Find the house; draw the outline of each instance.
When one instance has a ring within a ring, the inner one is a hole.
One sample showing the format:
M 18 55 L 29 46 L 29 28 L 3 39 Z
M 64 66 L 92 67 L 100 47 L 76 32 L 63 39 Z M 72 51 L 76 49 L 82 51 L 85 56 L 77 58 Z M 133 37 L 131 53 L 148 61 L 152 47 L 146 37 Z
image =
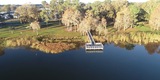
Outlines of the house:
M 5 19 L 9 19 L 18 18 L 18 16 L 14 15 L 14 11 L 9 11 L 11 12 L 0 12 L 0 16 Z

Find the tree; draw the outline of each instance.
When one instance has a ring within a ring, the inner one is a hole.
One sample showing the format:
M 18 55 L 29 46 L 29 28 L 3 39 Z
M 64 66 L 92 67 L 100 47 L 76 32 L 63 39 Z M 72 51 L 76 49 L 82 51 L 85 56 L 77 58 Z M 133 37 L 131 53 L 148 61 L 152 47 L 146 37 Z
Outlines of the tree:
M 94 17 L 99 16 L 100 18 L 105 17 L 103 18 L 107 19 L 108 23 L 110 20 L 110 22 L 113 21 L 114 17 L 115 18 L 114 8 L 111 3 L 110 3 L 107 1 L 103 2 L 97 1 L 91 4 L 89 4 L 86 6 L 88 9 L 89 10 L 92 12 Z
M 44 19 L 44 21 L 47 25 L 50 19 L 46 10 L 42 10 L 40 13 L 40 16 L 43 21 Z
M 118 12 L 117 15 L 114 25 L 114 28 L 118 29 L 118 32 L 122 27 L 123 29 L 123 21 L 124 13 L 120 12 Z
M 52 14 L 55 14 L 59 16 L 59 20 L 61 18 L 65 10 L 72 8 L 75 9 L 81 10 L 81 6 L 79 0 L 51 0 L 50 5 L 50 9 L 51 7 Z
M 65 8 L 64 4 L 64 0 L 58 0 L 57 7 L 57 13 L 58 13 L 60 18 L 61 18 L 63 13 L 64 13 Z
M 134 25 L 137 21 L 138 23 L 138 17 L 141 17 L 139 16 L 140 10 L 140 8 L 134 4 L 129 5 L 128 7 L 130 11 L 131 16 L 133 19 L 133 23 Z M 145 15 L 140 15 L 143 16 Z
M 11 10 L 10 5 L 4 5 L 2 8 L 2 10 L 6 12 L 10 12 Z
M 28 6 L 27 12 L 30 19 L 30 21 L 38 20 L 39 18 L 39 12 L 37 7 L 35 6 Z
M 74 28 L 76 25 L 76 30 L 81 21 L 83 17 L 80 11 L 75 9 L 69 8 L 71 9 L 67 9 L 62 16 L 62 23 L 66 26 L 67 26 L 68 31 L 69 30 L 73 30 L 73 26 Z
M 63 4 L 67 1 L 64 2 L 64 0 L 51 0 L 50 5 L 50 9 L 52 13 L 51 14 L 60 16 L 61 18 L 62 16 L 62 15 L 64 11 L 64 10 L 68 7 Z M 53 16 L 56 18 L 58 16 Z
M 107 22 L 105 18 L 102 18 L 100 22 L 99 23 L 99 24 L 96 29 L 96 30 L 100 36 L 102 34 L 106 35 L 108 31 L 107 32 L 106 25 L 107 27 Z
M 79 25 L 78 30 L 81 34 L 82 32 L 82 35 L 85 35 L 87 31 L 96 30 L 96 28 L 99 24 L 98 25 L 99 21 L 97 18 L 93 17 L 93 13 L 91 11 L 87 11 L 86 14 L 85 18 L 83 19 Z
M 100 15 L 98 15 L 102 18 L 103 16 L 106 20 L 107 18 L 108 23 L 110 20 L 110 22 L 114 20 L 116 16 L 115 11 L 113 5 L 109 2 L 111 1 L 107 2 L 104 2 L 100 5 L 102 5 L 100 9 Z
M 100 12 L 100 10 L 102 7 L 101 2 L 99 1 L 95 1 L 95 2 L 91 4 L 91 10 L 93 14 L 94 17 L 99 16 Z
M 118 31 L 122 29 L 125 30 L 130 27 L 133 27 L 133 16 L 132 18 L 131 13 L 129 9 L 127 8 L 126 8 L 120 12 L 117 13 L 116 21 L 114 25 L 114 27 L 118 29 Z
M 36 31 L 38 36 L 38 31 L 41 27 L 39 23 L 40 22 L 35 21 L 33 22 L 31 22 L 30 26 L 26 27 L 27 28 L 31 28 L 35 33 Z
M 24 5 L 23 5 L 17 8 L 15 12 L 16 15 L 18 15 L 21 23 L 31 22 L 39 19 L 39 13 L 38 9 L 34 6 L 32 5 L 26 4 Z
M 112 0 L 112 2 L 111 2 L 115 9 L 115 13 L 117 13 L 122 10 L 126 7 L 128 7 L 129 3 L 127 0 Z
M 149 15 L 144 9 L 140 8 L 140 12 L 138 13 L 138 17 L 137 18 L 139 22 L 146 21 L 148 20 L 148 15 Z
M 49 5 L 46 1 L 42 1 L 42 5 L 46 8 L 48 8 L 48 4 Z
M 17 5 L 10 5 L 10 7 L 11 11 L 15 11 L 17 7 L 15 6 Z
M 76 9 L 80 10 L 81 8 L 79 0 L 72 0 L 72 7 Z
M 85 17 L 80 24 L 78 28 L 78 30 L 81 34 L 82 32 L 82 35 L 85 35 L 87 31 L 94 31 L 98 32 L 99 35 L 106 34 L 107 32 L 106 25 L 107 27 L 107 22 L 105 18 L 100 19 L 99 17 L 95 17 L 92 15 L 94 15 L 92 11 L 88 10 L 86 13 L 86 16 Z
M 160 2 L 160 0 L 148 0 L 147 2 L 142 5 L 142 9 L 144 9 L 147 13 L 148 14 L 147 18 L 149 21 L 150 16 L 152 12 L 157 6 Z
M 65 9 L 67 9 L 71 7 L 71 0 L 65 0 L 63 5 L 65 6 Z
M 50 3 L 50 5 L 51 9 L 55 10 L 56 9 L 57 1 L 58 0 L 51 0 Z
M 154 10 L 151 14 L 149 22 L 150 25 L 153 30 L 160 30 L 160 16 L 159 18 L 160 14 L 159 12 L 160 10 L 160 3 Z
M 105 3 L 111 3 L 111 0 L 104 0 Z
M 149 0 L 145 3 L 144 3 L 142 7 L 145 9 L 148 14 L 151 14 L 155 7 L 156 9 L 157 6 L 160 2 L 160 0 Z

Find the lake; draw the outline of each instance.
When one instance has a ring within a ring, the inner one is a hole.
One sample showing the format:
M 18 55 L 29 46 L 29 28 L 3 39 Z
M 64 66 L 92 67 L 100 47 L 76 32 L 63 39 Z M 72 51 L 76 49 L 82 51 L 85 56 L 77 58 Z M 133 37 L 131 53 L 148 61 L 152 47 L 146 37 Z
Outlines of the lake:
M 155 52 L 149 53 L 151 52 L 144 47 L 146 46 L 138 45 L 134 45 L 130 48 L 121 47 L 114 44 L 105 44 L 104 46 L 104 50 L 105 51 L 96 53 L 97 52 L 86 52 L 84 48 L 80 48 L 75 50 L 66 51 L 58 54 L 48 54 L 37 50 L 22 48 L 24 47 L 18 48 L 6 48 L 3 53 L 2 51 L 1 53 L 0 60 L 0 80 L 160 80 L 160 55 L 157 50 L 159 49 L 159 47 L 155 48 Z

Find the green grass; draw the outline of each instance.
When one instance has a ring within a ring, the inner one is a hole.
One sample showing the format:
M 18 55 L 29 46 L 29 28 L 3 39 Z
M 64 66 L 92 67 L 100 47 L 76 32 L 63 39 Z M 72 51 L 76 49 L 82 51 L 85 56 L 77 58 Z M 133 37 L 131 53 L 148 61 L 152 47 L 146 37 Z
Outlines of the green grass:
M 65 31 L 63 26 L 59 26 L 61 27 L 51 27 L 43 28 L 38 31 L 39 35 L 48 35 L 63 36 L 67 36 L 71 37 L 75 36 L 79 36 L 79 33 L 75 32 L 71 32 Z M 36 36 L 37 35 L 36 32 L 31 31 L 33 30 L 27 29 L 20 29 L 22 28 L 15 30 L 11 30 L 8 28 L 4 28 L 6 29 L 0 29 L 0 37 L 18 37 L 23 36 L 21 37 L 26 36 Z
M 116 30 L 113 26 L 108 26 L 107 28 L 109 33 L 113 33 L 117 31 Z
M 23 24 L 19 26 L 17 26 L 16 25 L 15 30 L 11 29 L 11 26 L 6 26 L 2 28 L 0 28 L 0 38 L 4 37 L 7 38 L 21 37 L 28 36 L 37 36 L 37 33 L 30 29 L 26 29 L 25 27 L 29 25 L 27 24 Z M 71 37 L 80 36 L 80 33 L 76 32 L 70 32 L 66 31 L 64 26 L 60 26 L 56 23 L 53 23 L 51 24 L 47 27 L 43 27 L 43 24 L 42 27 L 44 28 L 42 28 L 38 31 L 39 35 L 52 35 L 56 37 Z
M 128 32 L 126 33 L 135 32 L 160 32 L 160 31 L 152 31 L 150 27 L 148 25 L 142 26 L 144 25 L 139 25 L 137 26 L 133 27 L 135 28 L 129 28 L 124 31 L 123 30 L 123 29 L 117 32 L 121 33 L 125 33 Z M 107 27 L 109 33 L 114 33 L 118 31 L 113 27 L 109 26 L 111 27 Z
M 134 28 L 137 29 L 139 31 L 147 32 L 148 31 L 152 31 L 150 27 L 141 25 L 137 26 Z
M 20 24 L 18 20 L 10 20 L 5 22 L 12 23 L 19 23 L 18 26 L 15 26 L 15 30 L 11 29 L 12 26 L 11 25 L 7 25 L 2 28 L 0 28 L 0 38 L 4 38 L 3 37 L 7 38 L 22 37 L 28 36 L 26 37 L 33 36 L 37 36 L 37 33 L 30 29 L 28 29 L 24 28 L 30 24 Z M 45 36 L 58 37 L 77 37 L 77 36 L 82 38 L 83 40 L 84 36 L 81 36 L 79 32 L 70 32 L 66 31 L 64 26 L 60 26 L 58 22 L 53 22 L 49 23 L 49 25 L 47 26 L 43 23 L 41 23 L 42 27 L 41 25 L 42 28 L 38 31 L 39 35 Z M 129 29 L 128 29 L 125 31 L 121 30 L 123 31 L 119 31 L 123 33 L 128 32 L 153 32 L 160 33 L 160 31 L 152 31 L 147 25 L 143 26 L 144 25 L 140 25 L 133 28 Z M 117 31 L 114 27 L 113 29 L 113 26 L 108 26 L 110 27 L 107 27 L 109 34 L 111 33 L 115 33 Z

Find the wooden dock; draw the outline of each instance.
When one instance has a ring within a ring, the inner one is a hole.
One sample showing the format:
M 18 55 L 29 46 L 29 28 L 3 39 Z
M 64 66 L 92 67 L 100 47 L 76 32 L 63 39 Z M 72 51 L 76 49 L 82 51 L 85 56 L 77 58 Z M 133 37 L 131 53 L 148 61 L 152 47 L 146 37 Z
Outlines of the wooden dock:
M 95 42 L 90 32 L 87 32 L 90 42 L 91 43 L 86 43 L 85 45 L 85 49 L 88 50 L 103 50 L 104 47 L 102 43 L 95 43 Z
M 87 50 L 103 50 L 103 46 L 104 47 L 102 43 L 95 43 L 94 45 L 90 43 L 86 43 L 85 48 Z
M 86 53 L 90 54 L 95 53 L 99 54 L 103 53 L 103 50 L 86 50 Z

